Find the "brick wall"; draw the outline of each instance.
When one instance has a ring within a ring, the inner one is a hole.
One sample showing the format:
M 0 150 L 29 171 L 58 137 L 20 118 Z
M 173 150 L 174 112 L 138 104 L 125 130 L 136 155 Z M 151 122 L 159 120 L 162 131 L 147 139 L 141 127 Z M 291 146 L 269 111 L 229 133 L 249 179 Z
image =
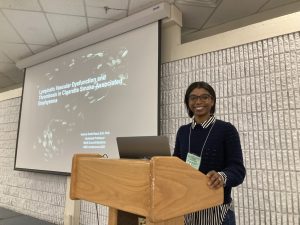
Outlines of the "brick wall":
M 16 142 L 20 107 L 20 98 L 12 98 L 14 99 L 5 100 L 0 102 L 0 206 L 9 209 L 44 220 L 58 224 L 63 224 L 63 219 L 66 185 L 66 177 L 61 176 L 19 171 L 14 171 L 14 162 Z
M 300 224 L 300 110 L 300 34 L 299 32 L 290 34 L 197 56 L 167 63 L 162 66 L 161 107 L 161 114 L 162 134 L 169 136 L 170 142 L 174 145 L 177 128 L 181 125 L 189 122 L 183 103 L 184 94 L 189 83 L 202 80 L 211 84 L 215 89 L 217 96 L 216 114 L 217 118 L 233 123 L 239 131 L 244 155 L 244 159 L 247 170 L 247 176 L 242 186 L 234 189 L 233 193 L 237 218 L 237 224 L 241 225 L 258 224 L 285 224 L 296 225 Z

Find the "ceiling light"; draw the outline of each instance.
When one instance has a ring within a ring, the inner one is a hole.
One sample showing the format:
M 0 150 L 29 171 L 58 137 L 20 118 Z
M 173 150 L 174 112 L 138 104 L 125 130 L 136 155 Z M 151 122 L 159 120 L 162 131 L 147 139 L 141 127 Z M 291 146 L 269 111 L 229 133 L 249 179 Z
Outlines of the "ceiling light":
M 218 4 L 220 0 L 175 0 L 175 3 L 180 4 L 195 6 L 206 7 L 216 7 Z

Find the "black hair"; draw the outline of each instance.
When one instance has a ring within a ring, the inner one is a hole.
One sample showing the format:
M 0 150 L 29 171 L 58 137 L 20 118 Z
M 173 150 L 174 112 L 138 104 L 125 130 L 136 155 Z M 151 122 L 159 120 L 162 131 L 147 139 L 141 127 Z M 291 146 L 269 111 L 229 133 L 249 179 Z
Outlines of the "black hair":
M 203 81 L 198 81 L 200 82 L 195 82 L 190 84 L 186 91 L 186 92 L 185 96 L 184 101 L 189 117 L 192 118 L 194 114 L 193 113 L 190 109 L 189 106 L 189 96 L 192 91 L 197 88 L 202 88 L 208 91 L 212 98 L 213 98 L 214 102 L 214 104 L 211 109 L 210 113 L 213 114 L 214 114 L 215 110 L 216 100 L 216 95 L 214 89 L 207 83 Z

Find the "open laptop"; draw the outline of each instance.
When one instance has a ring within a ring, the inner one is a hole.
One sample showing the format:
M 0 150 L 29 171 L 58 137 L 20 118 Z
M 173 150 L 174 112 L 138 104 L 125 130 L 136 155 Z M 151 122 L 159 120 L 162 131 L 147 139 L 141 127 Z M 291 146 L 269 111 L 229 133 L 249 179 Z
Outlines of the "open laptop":
M 168 138 L 165 136 L 136 136 L 132 137 L 116 137 L 119 152 L 120 158 L 141 159 L 149 159 L 154 156 L 171 156 L 171 155 Z

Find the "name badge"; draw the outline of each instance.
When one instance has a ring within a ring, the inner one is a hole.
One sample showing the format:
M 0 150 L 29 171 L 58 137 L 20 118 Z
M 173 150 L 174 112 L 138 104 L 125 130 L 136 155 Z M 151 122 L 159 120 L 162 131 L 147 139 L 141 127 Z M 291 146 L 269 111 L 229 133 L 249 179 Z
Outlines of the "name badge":
M 191 153 L 189 153 L 187 154 L 186 163 L 188 164 L 194 168 L 198 170 L 200 166 L 201 161 L 201 157 L 198 156 Z

